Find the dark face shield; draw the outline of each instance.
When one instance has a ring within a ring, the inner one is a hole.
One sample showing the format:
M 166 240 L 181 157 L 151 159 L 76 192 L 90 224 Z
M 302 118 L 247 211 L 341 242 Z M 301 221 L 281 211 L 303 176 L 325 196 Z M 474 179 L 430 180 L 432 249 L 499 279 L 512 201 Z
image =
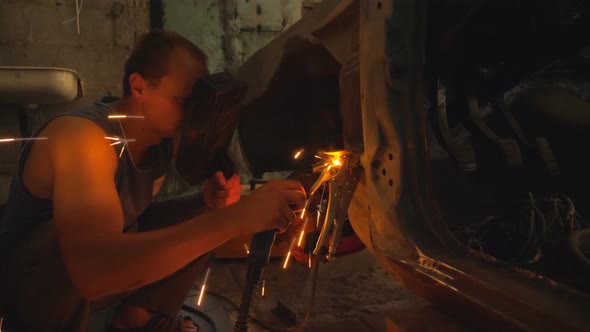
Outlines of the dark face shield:
M 247 86 L 245 82 L 233 78 L 230 74 L 223 72 L 209 75 L 197 81 L 194 87 L 188 104 L 176 166 L 179 173 L 189 184 L 194 186 L 203 182 L 217 171 L 222 171 L 227 178 L 233 174 L 233 165 L 227 154 L 230 143 L 239 118 L 239 112 L 245 96 Z

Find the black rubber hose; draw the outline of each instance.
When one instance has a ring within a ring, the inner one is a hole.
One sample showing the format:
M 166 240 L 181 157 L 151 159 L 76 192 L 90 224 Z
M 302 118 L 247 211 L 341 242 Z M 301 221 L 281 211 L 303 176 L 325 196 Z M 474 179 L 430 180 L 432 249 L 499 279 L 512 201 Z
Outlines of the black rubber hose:
M 264 265 L 260 264 L 249 264 L 248 266 L 245 286 L 239 311 L 237 320 L 234 326 L 234 332 L 248 332 L 248 326 L 251 315 L 251 310 L 253 307 L 255 299 L 255 294 L 258 288 L 260 278 Z

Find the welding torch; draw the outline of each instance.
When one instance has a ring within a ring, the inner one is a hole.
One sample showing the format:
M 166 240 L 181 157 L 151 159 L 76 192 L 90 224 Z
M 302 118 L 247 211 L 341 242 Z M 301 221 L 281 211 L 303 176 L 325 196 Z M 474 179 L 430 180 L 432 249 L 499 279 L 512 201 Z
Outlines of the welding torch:
M 260 232 L 253 235 L 251 242 L 247 260 L 248 264 L 245 287 L 243 292 L 242 299 L 239 309 L 238 317 L 234 327 L 234 332 L 247 332 L 250 315 L 255 299 L 255 295 L 259 285 L 261 276 L 263 272 L 264 267 L 269 263 L 271 251 L 278 231 L 277 229 L 272 229 L 266 231 Z
M 248 332 L 248 324 L 250 316 L 250 312 L 253 307 L 260 280 L 264 267 L 269 263 L 271 252 L 276 236 L 278 229 L 273 229 L 254 234 L 252 238 L 247 258 L 248 266 L 247 270 L 246 281 L 241 303 L 239 309 L 238 317 L 234 327 L 234 332 Z M 287 179 L 295 179 L 300 172 L 295 171 Z M 305 171 L 309 171 L 306 167 Z
M 248 264 L 245 287 L 243 292 L 242 299 L 239 309 L 238 317 L 234 327 L 234 332 L 248 332 L 248 324 L 250 316 L 250 312 L 253 306 L 255 298 L 255 294 L 258 288 L 260 280 L 264 267 L 268 264 L 273 243 L 274 243 L 277 230 L 268 230 L 255 234 L 252 239 L 248 256 Z
M 360 177 L 359 155 L 351 153 L 339 152 L 334 155 L 327 155 L 328 162 L 316 165 L 309 166 L 293 173 L 288 178 L 295 179 L 303 173 L 321 173 L 308 192 L 308 197 L 301 214 L 301 219 L 305 218 L 305 214 L 309 209 L 314 196 L 322 186 L 327 185 L 329 198 L 324 223 L 313 253 L 316 257 L 324 254 L 322 246 L 330 234 L 328 251 L 324 259 L 330 261 L 334 259 L 338 243 L 339 243 L 348 206 Z M 234 332 L 247 332 L 250 314 L 263 270 L 270 260 L 271 250 L 278 230 L 269 230 L 253 235 L 248 256 L 248 266 L 246 278 L 246 283 L 237 320 L 234 326 Z

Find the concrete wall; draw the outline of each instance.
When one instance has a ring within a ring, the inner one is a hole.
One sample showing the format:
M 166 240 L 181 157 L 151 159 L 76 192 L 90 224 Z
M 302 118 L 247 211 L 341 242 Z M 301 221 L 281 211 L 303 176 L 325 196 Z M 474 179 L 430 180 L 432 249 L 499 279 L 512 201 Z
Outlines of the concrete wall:
M 80 33 L 78 35 L 76 19 L 76 0 L 25 0 L 1 0 L 0 5 L 0 66 L 48 66 L 69 68 L 77 71 L 84 82 L 86 96 L 71 103 L 40 107 L 39 120 L 42 121 L 55 114 L 71 110 L 105 95 L 120 95 L 124 63 L 138 35 L 149 29 L 149 0 L 88 0 L 84 1 L 79 15 Z M 5 201 L 8 181 L 15 169 L 19 146 L 15 144 L 2 144 L 0 148 L 0 204 Z M 0 137 L 19 136 L 16 107 L 0 105 Z M 124 9 L 120 15 L 112 10 L 114 5 Z
M 162 0 L 164 9 L 164 28 L 173 30 L 185 36 L 201 47 L 210 57 L 209 65 L 212 72 L 227 70 L 231 72 L 237 68 L 255 52 L 302 17 L 302 3 L 311 1 L 291 0 L 175 0 Z M 310 2 L 319 2 L 322 0 L 315 0 Z

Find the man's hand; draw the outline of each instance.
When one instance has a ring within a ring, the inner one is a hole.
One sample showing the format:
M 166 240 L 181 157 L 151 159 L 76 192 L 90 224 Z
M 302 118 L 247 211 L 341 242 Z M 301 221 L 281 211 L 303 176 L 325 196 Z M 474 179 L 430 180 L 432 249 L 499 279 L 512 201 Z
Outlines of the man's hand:
M 298 215 L 295 220 L 286 231 L 277 234 L 275 240 L 275 244 L 280 244 L 284 242 L 290 242 L 292 238 L 296 237 L 298 240 L 300 236 L 303 229 L 304 233 L 310 233 L 318 230 L 316 226 L 317 212 L 312 210 L 310 210 L 305 213 L 304 219 L 305 217 L 307 220 L 307 225 Z M 305 229 L 303 228 L 305 225 Z M 300 213 L 297 214 L 300 215 Z
M 250 234 L 273 229 L 277 229 L 283 233 L 296 219 L 296 215 L 294 211 L 300 211 L 305 204 L 306 198 L 306 193 L 300 182 L 293 180 L 272 180 L 266 183 L 249 195 L 245 195 L 241 201 L 234 207 L 239 211 L 238 215 L 244 220 L 243 225 L 242 234 Z
M 226 179 L 222 172 L 218 171 L 205 182 L 203 189 L 203 198 L 206 206 L 211 209 L 216 209 L 232 205 L 240 200 L 241 187 L 239 174 L 235 173 L 230 179 Z

